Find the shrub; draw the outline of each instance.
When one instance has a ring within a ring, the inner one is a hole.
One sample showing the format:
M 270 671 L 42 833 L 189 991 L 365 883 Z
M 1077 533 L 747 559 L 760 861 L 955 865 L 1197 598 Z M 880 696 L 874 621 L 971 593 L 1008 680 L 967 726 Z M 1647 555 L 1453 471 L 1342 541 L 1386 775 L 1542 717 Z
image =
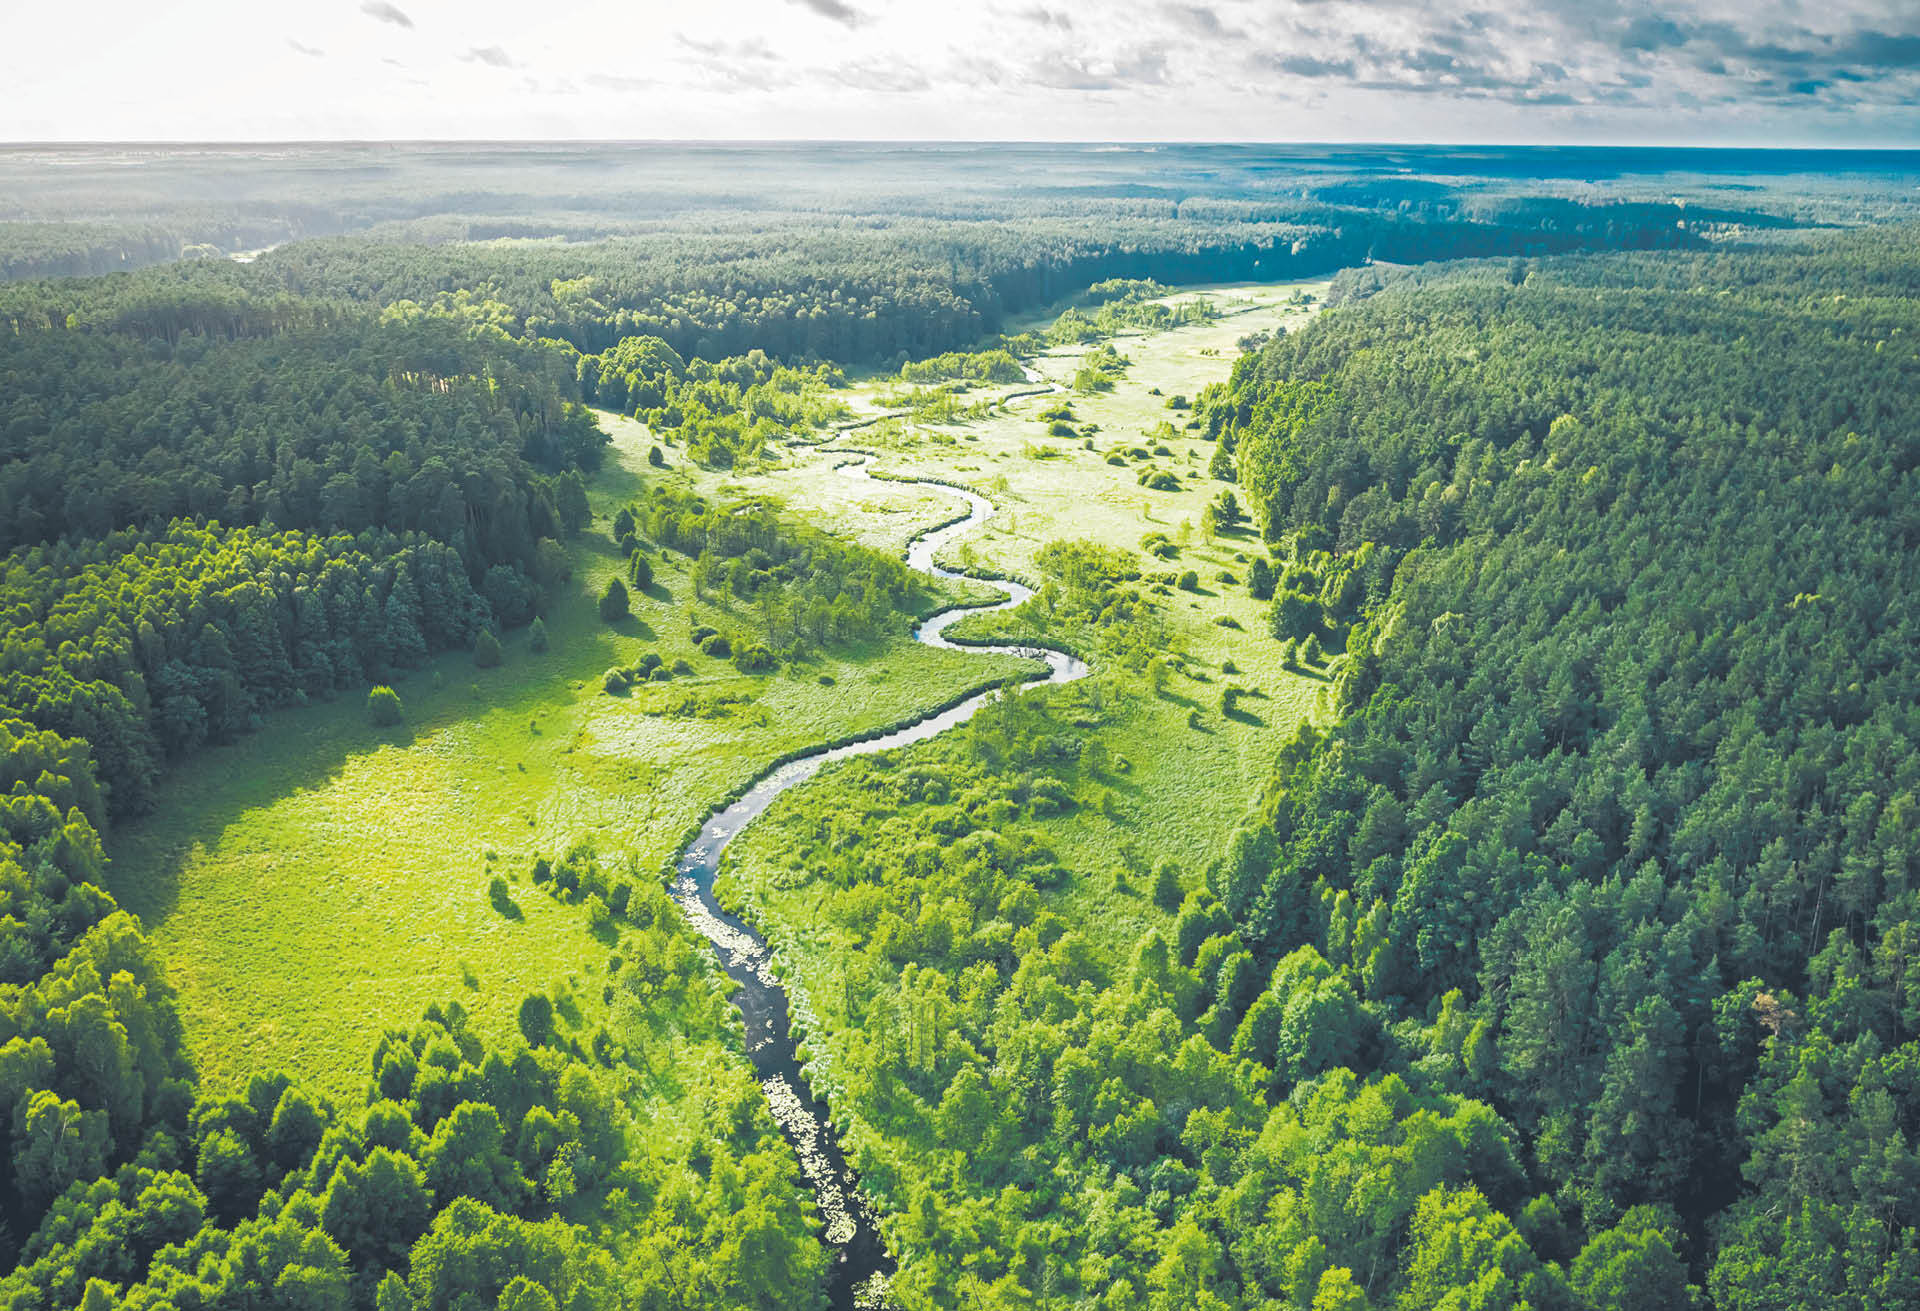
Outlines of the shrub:
M 733 656 L 733 662 L 742 673 L 756 673 L 768 671 L 773 668 L 776 662 L 773 652 L 758 642 L 747 642 L 737 649 Z
M 628 576 L 635 588 L 643 592 L 652 586 L 653 578 L 653 570 L 650 562 L 640 550 L 636 549 L 631 552 L 628 562 Z
M 1322 662 L 1322 652 L 1320 640 L 1317 634 L 1309 634 L 1304 641 L 1301 648 L 1301 658 L 1306 665 L 1317 666 Z
M 476 637 L 473 652 L 476 667 L 484 669 L 498 667 L 502 663 L 503 654 L 500 642 L 491 629 L 482 628 Z
M 695 670 L 685 658 L 676 658 L 671 667 L 671 673 L 676 676 L 691 675 Z
M 627 589 L 619 578 L 611 578 L 599 601 L 599 612 L 602 619 L 608 622 L 616 622 L 629 616 L 630 612 L 630 603 Z
M 529 633 L 529 649 L 536 653 L 545 653 L 549 648 L 549 639 L 547 630 L 542 619 L 537 617 L 533 620 Z
M 616 667 L 607 670 L 602 679 L 603 690 L 610 695 L 622 695 L 628 691 L 631 680 L 626 670 Z
M 508 884 L 503 877 L 496 875 L 490 880 L 488 892 L 490 903 L 495 911 L 504 917 L 511 919 L 520 919 L 520 911 L 516 903 L 512 900 Z
M 649 465 L 656 468 L 667 468 L 663 453 L 658 445 L 652 445 L 649 450 L 647 458 Z
M 1177 584 L 1182 590 L 1191 591 L 1197 591 L 1200 583 L 1197 571 L 1193 569 L 1189 569 L 1182 572 L 1179 576 Z
M 722 659 L 728 658 L 732 653 L 731 641 L 723 634 L 713 633 L 698 643 L 702 652 L 712 657 Z
M 543 994 L 530 994 L 522 1002 L 518 1011 L 518 1025 L 528 1045 L 537 1047 L 548 1044 L 553 1035 L 553 1007 L 551 1001 Z
M 404 708 L 400 697 L 392 687 L 385 685 L 377 685 L 370 690 L 367 700 L 367 710 L 370 721 L 377 727 L 390 727 L 402 723 L 404 718 Z

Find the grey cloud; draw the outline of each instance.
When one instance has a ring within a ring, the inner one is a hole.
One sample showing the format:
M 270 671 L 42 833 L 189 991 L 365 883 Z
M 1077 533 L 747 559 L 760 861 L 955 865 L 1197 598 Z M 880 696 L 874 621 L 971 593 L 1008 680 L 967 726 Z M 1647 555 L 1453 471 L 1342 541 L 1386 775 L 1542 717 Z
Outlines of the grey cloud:
M 1056 54 L 1036 60 L 1028 69 L 1028 80 L 1040 86 L 1061 90 L 1082 91 L 1105 91 L 1166 84 L 1168 71 L 1165 53 L 1156 49 L 1139 51 L 1116 60 L 1091 60 L 1068 54 Z
M 304 44 L 296 39 L 288 38 L 287 43 L 291 49 L 305 56 L 316 58 L 325 58 L 325 51 Z
M 1181 4 L 1167 4 L 1164 11 L 1175 25 L 1200 36 L 1218 39 L 1231 39 L 1240 37 L 1244 34 L 1226 25 L 1215 10 L 1204 5 Z
M 795 3 L 826 19 L 851 27 L 858 25 L 866 19 L 866 15 L 839 0 L 791 0 Z
M 1282 71 L 1298 77 L 1311 78 L 1336 77 L 1352 77 L 1355 72 L 1355 65 L 1352 59 L 1325 60 L 1304 56 L 1289 56 L 1277 61 L 1276 66 Z
M 496 68 L 507 69 L 515 67 L 514 61 L 505 50 L 496 45 L 487 47 L 471 47 L 465 54 L 458 56 L 461 61 L 480 63 Z
M 410 29 L 414 27 L 413 20 L 404 12 L 386 0 L 366 0 L 361 6 L 361 12 L 380 21 Z
M 1074 24 L 1070 15 L 1038 5 L 1033 5 L 1015 12 L 1015 16 L 1037 26 L 1053 28 L 1064 32 L 1073 30 Z

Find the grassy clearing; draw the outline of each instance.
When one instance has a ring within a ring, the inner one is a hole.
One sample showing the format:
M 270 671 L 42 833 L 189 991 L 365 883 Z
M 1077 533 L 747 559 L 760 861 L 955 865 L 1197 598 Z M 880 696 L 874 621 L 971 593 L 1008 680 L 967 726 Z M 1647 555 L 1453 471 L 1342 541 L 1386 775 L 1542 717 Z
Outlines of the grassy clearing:
M 1213 445 L 1182 429 L 1189 414 L 1166 405 L 1228 375 L 1242 335 L 1301 324 L 1313 311 L 1289 302 L 1298 291 L 1322 292 L 1323 284 L 1205 289 L 1224 311 L 1216 322 L 1112 340 L 1133 363 L 1109 392 L 1014 399 L 990 419 L 963 424 L 865 429 L 846 440 L 882 452 L 882 471 L 966 483 L 995 500 L 989 527 L 951 548 L 944 564 L 995 567 L 1032 577 L 1034 552 L 1057 537 L 1087 538 L 1134 553 L 1145 574 L 1197 572 L 1198 591 L 1167 587 L 1153 593 L 1168 623 L 1172 671 L 1164 692 L 1150 695 L 1137 675 L 1110 678 L 1098 713 L 1079 716 L 1129 768 L 1111 781 L 1111 803 L 1029 822 L 1057 852 L 1071 877 L 1045 896 L 1049 906 L 1119 961 L 1147 927 L 1172 923 L 1148 895 L 1154 865 L 1171 859 L 1193 888 L 1296 724 L 1325 712 L 1327 673 L 1287 671 L 1267 627 L 1267 607 L 1246 590 L 1247 561 L 1266 547 L 1246 528 L 1204 540 L 1201 513 L 1227 484 L 1207 476 Z M 762 923 L 808 992 L 830 987 L 840 961 L 822 900 L 794 881 L 772 826 L 748 833 L 730 854 L 733 886 L 760 908 Z M 790 467 L 732 479 L 741 488 L 784 488 L 790 506 L 804 508 L 832 458 L 816 452 L 789 452 Z M 1048 439 L 1039 414 L 1070 399 L 1078 425 L 1097 424 L 1091 451 L 1078 440 Z M 1167 420 L 1180 432 L 1165 444 L 1174 454 L 1110 465 L 1105 454 L 1114 445 L 1153 447 L 1145 435 Z M 1092 346 L 1057 348 L 1033 362 L 1042 377 L 1067 384 Z M 985 615 L 957 624 L 955 634 L 978 638 L 1047 636 L 1010 625 L 1005 615 Z M 1153 491 L 1137 484 L 1138 470 L 1146 463 L 1177 473 L 1180 491 Z M 1164 532 L 1179 551 L 1164 561 L 1141 550 L 1142 537 Z M 877 545 L 891 540 L 885 524 L 848 522 Z M 1246 689 L 1233 715 L 1223 715 L 1220 696 L 1229 685 Z M 803 803 L 783 798 L 769 816 Z M 831 771 L 809 786 L 834 788 Z M 1044 693 L 1070 702 L 1080 691 Z M 1025 388 L 980 388 L 981 396 Z
M 171 770 L 153 815 L 115 835 L 111 891 L 149 925 L 179 988 L 190 1052 L 211 1087 L 231 1086 L 259 1069 L 282 1068 L 340 1098 L 356 1093 L 375 1040 L 386 1026 L 410 1024 L 431 1001 L 459 997 L 488 1038 L 509 1034 L 520 998 L 573 978 L 589 1025 L 596 1014 L 608 950 L 588 933 L 580 909 L 557 904 L 525 881 L 532 859 L 591 837 L 609 860 L 654 872 L 708 807 L 782 754 L 824 739 L 888 725 L 1021 665 L 921 647 L 902 634 L 788 673 L 747 677 L 690 645 L 686 570 L 669 565 L 618 627 L 601 622 L 592 600 L 619 566 L 604 521 L 648 477 L 691 477 L 646 470 L 646 430 L 622 421 L 610 465 L 592 490 L 600 520 L 574 545 L 575 585 L 545 616 L 552 649 L 531 653 L 525 631 L 508 634 L 503 666 L 481 671 L 467 654 L 448 655 L 397 684 L 408 714 L 401 729 L 372 728 L 359 695 L 274 716 L 265 731 Z M 951 513 L 953 501 L 880 485 L 864 490 L 841 474 L 814 480 L 813 495 L 845 492 L 835 512 L 859 519 L 873 540 L 900 540 Z M 601 692 L 601 673 L 648 650 L 690 662 L 696 674 L 615 698 Z M 751 611 L 700 603 L 698 619 L 735 634 L 758 631 Z M 490 907 L 486 888 L 495 872 L 507 878 L 524 919 L 512 922 Z M 696 703 L 692 714 L 661 713 L 675 697 Z

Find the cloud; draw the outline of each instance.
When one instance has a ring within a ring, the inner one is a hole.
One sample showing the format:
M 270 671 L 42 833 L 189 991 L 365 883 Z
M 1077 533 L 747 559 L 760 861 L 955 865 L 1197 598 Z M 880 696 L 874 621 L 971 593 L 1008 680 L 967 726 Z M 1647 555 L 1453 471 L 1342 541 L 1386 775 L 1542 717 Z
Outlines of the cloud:
M 1271 66 L 1279 71 L 1295 77 L 1311 79 L 1326 78 L 1352 78 L 1356 72 L 1353 59 L 1323 59 L 1302 55 L 1290 55 L 1271 59 Z
M 1033 25 L 1055 29 L 1064 32 L 1073 30 L 1074 24 L 1071 15 L 1038 5 L 1033 5 L 1014 12 L 1013 16 Z
M 866 20 L 867 15 L 846 4 L 841 0 L 790 0 L 795 3 L 826 19 L 851 27 L 857 26 Z
M 1245 34 L 1226 25 L 1215 10 L 1206 6 L 1189 4 L 1168 4 L 1164 8 L 1167 17 L 1179 28 L 1202 37 L 1217 40 L 1239 38 Z
M 911 65 L 892 60 L 859 60 L 819 70 L 820 74 L 833 83 L 849 88 L 899 94 L 921 92 L 931 88 L 931 80 L 925 72 Z
M 1114 59 L 1088 57 L 1075 53 L 1057 53 L 1036 59 L 1027 70 L 1028 80 L 1036 85 L 1057 90 L 1097 92 L 1163 85 L 1168 81 L 1168 65 L 1165 51 L 1155 48 L 1142 49 Z
M 414 28 L 414 22 L 405 12 L 386 0 L 364 0 L 361 6 L 361 12 L 378 20 L 408 29 Z
M 287 43 L 291 49 L 305 56 L 316 58 L 325 58 L 325 51 L 320 49 L 308 46 L 295 39 L 289 37 Z
M 496 45 L 485 47 L 472 47 L 464 54 L 457 57 L 462 61 L 480 63 L 496 68 L 509 69 L 515 67 L 515 62 L 504 49 Z
M 650 79 L 628 76 L 605 74 L 589 74 L 583 79 L 586 84 L 597 89 L 621 92 L 636 92 L 650 89 L 658 84 Z

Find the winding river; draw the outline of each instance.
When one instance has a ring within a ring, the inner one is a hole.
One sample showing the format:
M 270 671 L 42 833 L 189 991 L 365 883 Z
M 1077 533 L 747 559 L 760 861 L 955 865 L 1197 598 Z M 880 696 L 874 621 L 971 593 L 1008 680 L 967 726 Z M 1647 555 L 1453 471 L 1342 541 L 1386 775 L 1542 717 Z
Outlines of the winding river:
M 825 1240 L 837 1254 L 828 1282 L 833 1307 L 880 1306 L 893 1265 L 870 1207 L 849 1168 L 824 1100 L 813 1095 L 797 1056 L 788 997 L 774 973 L 769 945 L 756 927 L 720 907 L 712 888 L 724 848 L 777 797 L 834 761 L 879 752 L 928 739 L 970 718 L 998 688 L 978 693 L 946 710 L 917 719 L 881 736 L 816 751 L 773 768 L 737 800 L 713 815 L 681 855 L 672 894 L 694 928 L 712 943 L 728 975 L 740 985 L 732 999 L 744 1018 L 747 1049 L 779 1126 L 796 1151 L 826 1226 Z M 1020 646 L 959 644 L 944 636 L 951 624 L 968 614 L 1012 608 L 1031 596 L 1031 589 L 1014 581 L 976 580 L 1005 592 L 1001 601 L 944 609 L 921 622 L 914 631 L 915 639 L 933 647 L 1016 655 L 1045 663 L 1045 670 L 1028 679 L 1028 686 L 1073 681 L 1089 672 L 1081 660 L 1056 651 Z M 965 577 L 933 562 L 940 548 L 984 523 L 994 507 L 984 496 L 938 483 L 904 480 L 905 485 L 934 489 L 963 499 L 966 516 L 914 538 L 905 557 L 910 566 L 942 580 Z M 870 480 L 871 455 L 860 454 L 839 468 L 845 475 Z

